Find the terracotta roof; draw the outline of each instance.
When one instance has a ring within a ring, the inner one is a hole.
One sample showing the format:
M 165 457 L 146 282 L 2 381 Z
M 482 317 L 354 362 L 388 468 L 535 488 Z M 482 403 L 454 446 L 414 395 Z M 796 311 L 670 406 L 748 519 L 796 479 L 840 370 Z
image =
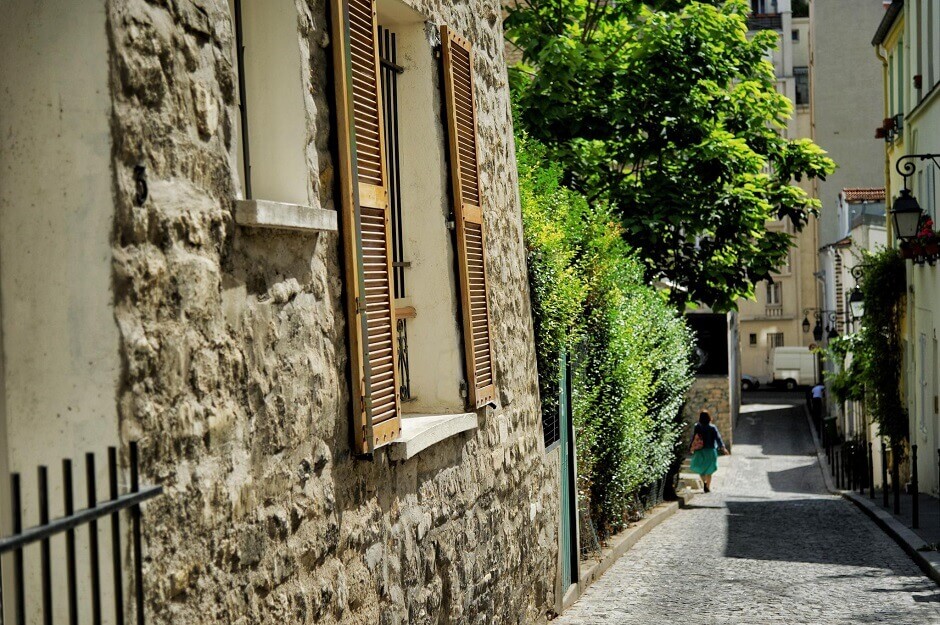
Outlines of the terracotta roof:
M 855 202 L 872 201 L 879 202 L 885 200 L 885 189 L 882 187 L 878 188 L 843 188 L 842 195 L 846 202 Z

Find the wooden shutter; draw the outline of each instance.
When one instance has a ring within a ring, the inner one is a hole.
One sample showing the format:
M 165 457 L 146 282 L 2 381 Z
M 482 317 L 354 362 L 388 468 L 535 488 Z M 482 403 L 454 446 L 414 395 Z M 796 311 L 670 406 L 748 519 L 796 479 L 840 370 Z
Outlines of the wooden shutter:
M 342 232 L 346 274 L 347 312 L 352 382 L 353 438 L 357 452 L 366 454 L 398 437 L 401 430 L 397 357 L 396 324 L 393 296 L 391 234 L 380 87 L 376 13 L 374 0 L 331 0 L 336 99 Z
M 479 179 L 479 167 L 473 73 L 473 54 L 468 41 L 456 35 L 446 25 L 441 27 L 445 93 L 449 142 L 449 158 L 455 220 L 466 366 L 471 405 L 478 407 L 495 402 L 495 392 L 487 285 L 485 243 Z

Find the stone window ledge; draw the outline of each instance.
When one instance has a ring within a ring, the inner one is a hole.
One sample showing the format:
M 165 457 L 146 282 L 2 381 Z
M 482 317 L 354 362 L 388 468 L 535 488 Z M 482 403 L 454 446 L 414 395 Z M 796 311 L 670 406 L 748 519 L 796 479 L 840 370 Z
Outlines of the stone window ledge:
M 389 455 L 394 460 L 406 460 L 413 457 L 422 451 L 438 443 L 463 432 L 476 429 L 478 425 L 478 417 L 476 413 L 443 414 L 442 415 L 422 414 L 402 415 L 401 422 L 402 428 L 400 436 L 389 444 Z
M 338 229 L 336 211 L 308 206 L 253 199 L 251 200 L 235 200 L 235 222 L 243 227 L 259 228 L 301 232 L 334 232 Z

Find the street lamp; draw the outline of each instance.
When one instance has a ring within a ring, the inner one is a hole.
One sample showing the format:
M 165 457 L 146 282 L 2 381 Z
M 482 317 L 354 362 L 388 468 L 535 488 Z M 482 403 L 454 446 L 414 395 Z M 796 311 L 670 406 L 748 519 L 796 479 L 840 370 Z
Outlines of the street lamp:
M 849 305 L 853 319 L 858 320 L 864 316 L 864 312 L 865 304 L 863 295 L 859 286 L 857 284 L 852 291 L 849 300 Z
M 897 237 L 900 241 L 906 241 L 912 239 L 917 235 L 922 215 L 921 208 L 909 189 L 905 188 L 901 190 L 900 195 L 895 201 L 891 211 Z
M 823 309 L 811 308 L 803 309 L 804 319 L 801 325 L 804 333 L 809 331 L 810 325 L 808 318 L 809 311 L 814 313 L 815 323 L 812 330 L 813 336 L 816 342 L 820 342 L 825 334 L 829 339 L 839 337 L 836 325 L 837 319 L 840 312 Z M 826 322 L 824 331 L 823 321 Z

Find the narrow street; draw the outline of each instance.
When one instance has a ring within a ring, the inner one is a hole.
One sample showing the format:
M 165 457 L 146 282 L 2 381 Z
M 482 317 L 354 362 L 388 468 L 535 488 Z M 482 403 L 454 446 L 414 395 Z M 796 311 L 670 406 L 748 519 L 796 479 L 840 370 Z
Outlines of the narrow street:
M 774 623 L 823 625 L 875 623 L 923 625 L 940 623 L 940 590 L 889 537 L 849 502 L 826 493 L 803 410 L 782 404 L 741 416 L 735 430 L 734 456 L 721 458 L 711 494 L 695 496 L 692 504 L 653 530 L 611 568 L 557 623 L 564 625 L 596 623 L 639 624 L 708 624 L 761 625 Z M 749 400 L 772 403 L 788 401 L 781 395 L 757 393 Z

